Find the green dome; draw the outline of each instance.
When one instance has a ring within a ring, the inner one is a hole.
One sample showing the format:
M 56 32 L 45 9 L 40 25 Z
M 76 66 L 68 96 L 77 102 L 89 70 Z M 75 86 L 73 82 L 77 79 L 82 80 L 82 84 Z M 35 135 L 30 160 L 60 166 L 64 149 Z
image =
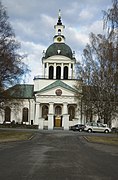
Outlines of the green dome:
M 60 55 L 65 56 L 69 58 L 72 58 L 72 51 L 70 47 L 64 43 L 54 43 L 50 45 L 46 51 L 45 55 L 45 59 L 46 58 L 56 55 Z

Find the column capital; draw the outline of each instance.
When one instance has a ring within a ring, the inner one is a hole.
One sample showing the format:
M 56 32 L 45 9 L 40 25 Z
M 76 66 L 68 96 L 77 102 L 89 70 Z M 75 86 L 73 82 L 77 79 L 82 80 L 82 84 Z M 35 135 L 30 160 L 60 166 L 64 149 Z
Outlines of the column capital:
M 63 102 L 64 106 L 65 105 L 69 104 L 67 102 Z
M 42 104 L 39 102 L 34 103 L 37 105 L 38 105 Z
M 52 104 L 53 106 L 54 102 L 49 102 L 50 106 Z

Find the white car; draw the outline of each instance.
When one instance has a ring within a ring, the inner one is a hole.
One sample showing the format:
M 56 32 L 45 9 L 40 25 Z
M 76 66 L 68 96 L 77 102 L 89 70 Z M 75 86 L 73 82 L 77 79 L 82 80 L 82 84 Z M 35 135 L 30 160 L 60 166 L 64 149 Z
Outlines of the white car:
M 84 130 L 90 133 L 91 132 L 103 132 L 107 133 L 111 132 L 111 129 L 109 127 L 108 128 L 106 124 L 98 123 L 92 122 L 88 122 L 85 126 Z

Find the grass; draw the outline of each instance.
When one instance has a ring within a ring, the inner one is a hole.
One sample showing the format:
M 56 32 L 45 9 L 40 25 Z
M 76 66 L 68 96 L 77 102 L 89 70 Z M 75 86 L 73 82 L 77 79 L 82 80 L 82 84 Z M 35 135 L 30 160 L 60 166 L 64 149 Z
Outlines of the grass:
M 6 142 L 13 141 L 28 140 L 31 136 L 32 138 L 33 133 L 29 132 L 25 132 L 15 131 L 2 131 L 4 130 L 0 131 L 0 142 Z
M 111 145 L 118 145 L 118 137 L 109 137 L 101 136 L 103 137 L 99 136 L 86 136 L 86 138 L 89 142 L 100 143 Z

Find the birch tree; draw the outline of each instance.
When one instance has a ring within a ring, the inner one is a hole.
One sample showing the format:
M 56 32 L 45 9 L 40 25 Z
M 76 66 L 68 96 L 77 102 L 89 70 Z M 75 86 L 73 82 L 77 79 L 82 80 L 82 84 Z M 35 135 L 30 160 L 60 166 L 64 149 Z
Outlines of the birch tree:
M 14 31 L 9 21 L 9 17 L 7 13 L 6 9 L 2 4 L 0 0 L 0 107 L 1 109 L 3 105 L 5 100 L 9 97 L 6 93 L 5 95 L 5 99 L 2 97 L 1 96 L 1 95 L 5 89 L 18 83 L 22 80 L 23 76 L 24 75 L 29 71 L 27 66 L 23 61 L 24 56 L 20 55 L 19 51 L 20 49 L 20 44 L 16 39 Z
M 104 27 L 105 33 L 96 35 L 93 33 L 90 34 L 90 43 L 86 45 L 85 49 L 83 50 L 82 63 L 77 67 L 78 77 L 82 76 L 81 77 L 83 81 L 84 85 L 83 86 L 83 94 L 84 110 L 87 115 L 88 110 L 90 113 L 94 114 L 98 114 L 99 118 L 99 120 L 103 119 L 105 123 L 110 123 L 114 115 L 117 111 L 118 101 L 118 30 L 118 2 L 117 0 L 113 0 L 112 7 L 106 11 L 102 11 L 104 12 L 104 17 L 103 19 L 104 23 Z M 91 116 L 91 121 L 92 119 L 92 114 Z

